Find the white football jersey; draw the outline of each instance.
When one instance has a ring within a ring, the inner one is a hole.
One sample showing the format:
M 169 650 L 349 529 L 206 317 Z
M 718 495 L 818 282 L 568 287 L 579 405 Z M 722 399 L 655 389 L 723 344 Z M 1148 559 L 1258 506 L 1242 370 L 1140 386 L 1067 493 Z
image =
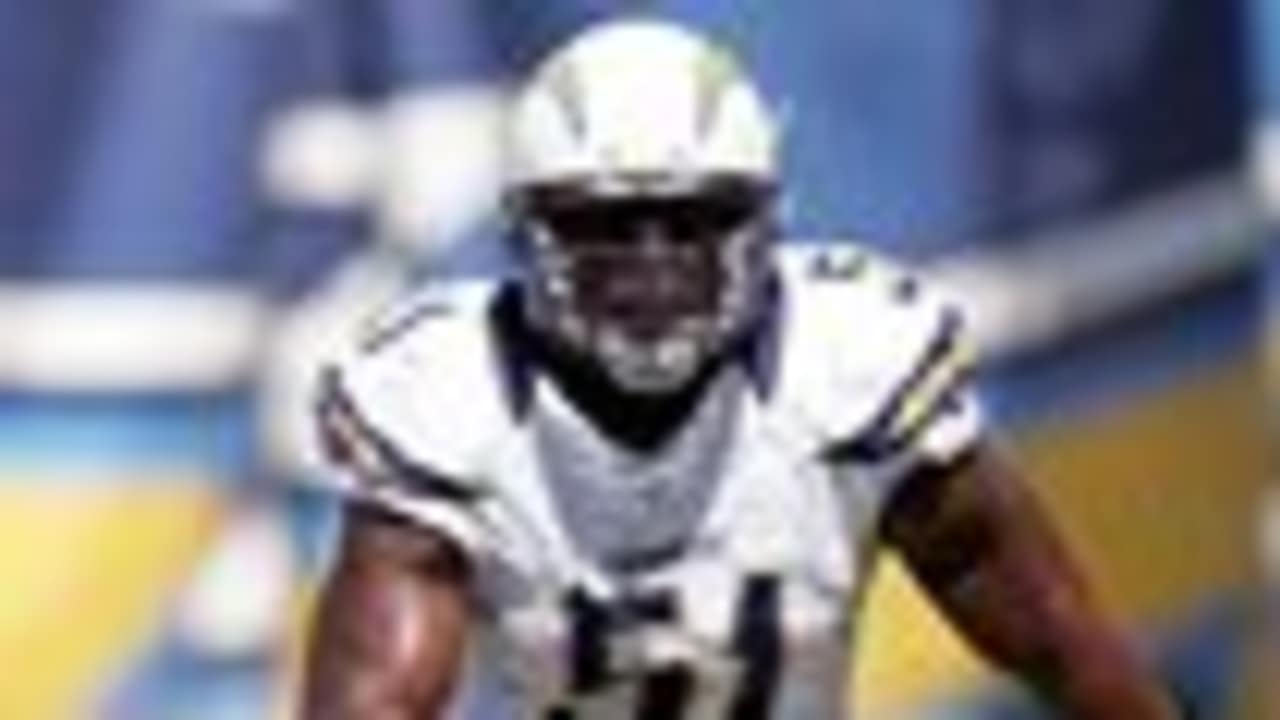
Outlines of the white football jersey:
M 320 409 L 324 432 L 343 446 L 342 489 L 452 538 L 472 559 L 477 585 L 475 666 L 498 672 L 519 717 L 576 720 L 603 718 L 725 719 L 842 717 L 850 695 L 846 686 L 854 616 L 871 564 L 879 515 L 896 485 L 918 463 L 951 461 L 976 441 L 982 421 L 968 386 L 970 361 L 958 313 L 908 274 L 851 246 L 780 249 L 775 292 L 748 353 L 719 369 L 684 422 L 656 450 L 644 454 L 612 441 L 502 332 L 501 307 L 513 295 L 499 283 L 471 282 L 429 288 L 372 332 L 326 373 Z

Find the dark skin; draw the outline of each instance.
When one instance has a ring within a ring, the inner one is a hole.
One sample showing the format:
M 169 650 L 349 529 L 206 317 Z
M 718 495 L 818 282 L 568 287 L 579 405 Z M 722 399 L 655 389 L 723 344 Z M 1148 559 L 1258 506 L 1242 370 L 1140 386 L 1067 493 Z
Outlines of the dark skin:
M 1041 508 L 1009 463 L 994 448 L 980 447 L 949 473 L 927 469 L 911 480 L 885 516 L 884 537 L 896 547 L 927 594 L 971 644 L 993 663 L 1021 677 L 1065 717 L 1093 720 L 1173 720 L 1177 715 L 1165 690 L 1154 681 L 1120 631 L 1100 611 L 1079 570 Z M 440 717 L 462 664 L 469 604 L 469 572 L 458 551 L 442 538 L 373 509 L 351 507 L 338 567 L 324 594 L 309 659 L 303 716 L 316 720 L 384 720 Z
M 1016 675 L 1066 718 L 1090 720 L 1174 720 L 1178 716 L 1165 689 L 1152 678 L 1118 627 L 1100 610 L 1076 562 L 1016 468 L 1001 450 L 984 442 L 947 467 L 923 466 L 904 482 L 883 514 L 881 536 L 898 553 L 931 600 L 975 649 L 996 666 Z M 404 720 L 442 717 L 463 664 L 471 596 L 471 572 L 461 552 L 442 536 L 372 507 L 351 505 L 337 566 L 322 596 L 307 664 L 302 716 L 314 720 Z M 670 408 L 649 409 L 677 425 L 692 405 L 686 392 L 670 396 Z M 613 424 L 616 418 L 601 425 L 633 446 L 645 444 Z M 589 414 L 594 393 L 585 390 L 569 394 Z M 559 367 L 562 383 L 577 376 Z
M 1179 716 L 1168 693 L 1150 674 L 1119 628 L 1102 612 L 1078 566 L 1019 472 L 996 447 L 983 443 L 953 468 L 923 468 L 896 496 L 884 518 L 883 536 L 901 555 L 916 580 L 937 607 L 976 650 L 995 665 L 1015 674 L 1066 718 L 1094 720 L 1171 720 Z
M 404 520 L 367 506 L 353 505 L 346 510 L 346 527 L 335 572 L 321 599 L 306 670 L 302 717 L 314 720 L 418 720 L 440 717 L 450 697 L 461 668 L 470 609 L 469 570 L 459 550 L 437 534 L 410 526 Z

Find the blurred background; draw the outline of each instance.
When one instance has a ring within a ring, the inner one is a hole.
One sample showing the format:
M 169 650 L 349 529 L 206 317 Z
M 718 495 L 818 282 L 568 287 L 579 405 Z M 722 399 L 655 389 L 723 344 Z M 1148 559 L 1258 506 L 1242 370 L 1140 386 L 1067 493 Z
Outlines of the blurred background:
M 1280 718 L 1280 593 L 1280 500 L 1270 459 L 1280 366 L 1280 255 L 1268 242 L 1280 208 L 1280 0 L 896 0 L 157 0 L 0 0 L 0 718 L 287 718 L 300 636 L 335 530 L 334 508 L 318 489 L 307 424 L 307 384 L 318 358 L 359 319 L 402 287 L 433 273 L 490 273 L 503 262 L 495 242 L 493 120 L 502 93 L 545 49 L 592 20 L 640 8 L 712 31 L 737 48 L 786 119 L 789 230 L 806 243 L 851 237 L 928 266 L 970 307 L 988 361 L 982 388 L 1114 612 L 1132 627 L 1196 718 Z M 1038 718 L 1024 698 L 972 660 L 889 562 L 871 594 L 859 672 L 861 718 Z

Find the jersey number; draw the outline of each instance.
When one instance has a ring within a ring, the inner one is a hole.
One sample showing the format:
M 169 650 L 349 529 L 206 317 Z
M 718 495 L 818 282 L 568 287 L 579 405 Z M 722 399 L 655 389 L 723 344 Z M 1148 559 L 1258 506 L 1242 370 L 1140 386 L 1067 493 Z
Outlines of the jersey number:
M 744 582 L 737 601 L 731 641 L 732 650 L 742 663 L 742 670 L 725 715 L 726 720 L 767 720 L 779 680 L 783 660 L 783 642 L 780 620 L 779 582 L 775 576 L 751 575 Z M 569 651 L 573 694 L 583 696 L 604 690 L 623 678 L 614 668 L 609 650 L 611 634 L 646 624 L 673 624 L 678 622 L 679 609 L 674 595 L 669 592 L 658 592 L 630 597 L 611 604 L 602 603 L 577 589 L 565 598 L 572 629 Z M 651 719 L 682 720 L 695 691 L 695 673 L 687 666 L 679 663 L 648 669 L 639 679 L 639 690 L 634 717 L 638 720 Z M 573 710 L 567 705 L 551 709 L 546 720 L 574 720 Z

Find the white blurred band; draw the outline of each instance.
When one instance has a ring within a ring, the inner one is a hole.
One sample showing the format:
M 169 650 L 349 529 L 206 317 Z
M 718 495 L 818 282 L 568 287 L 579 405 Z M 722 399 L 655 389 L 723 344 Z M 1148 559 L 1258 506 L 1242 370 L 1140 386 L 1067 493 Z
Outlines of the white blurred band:
M 377 240 L 425 254 L 440 253 L 496 208 L 498 195 L 499 125 L 504 96 L 500 88 L 484 85 L 431 88 L 406 88 L 373 106 L 335 97 L 319 97 L 300 101 L 279 111 L 264 131 L 260 167 L 261 182 L 269 197 L 283 206 L 298 208 L 371 211 L 377 223 Z
M 1212 178 L 1140 200 L 1098 218 L 939 261 L 933 269 L 938 279 L 969 310 L 980 346 L 987 355 L 1003 356 L 1031 350 L 1236 272 L 1257 260 L 1266 240 L 1264 214 L 1245 180 L 1231 176 Z
M 333 210 L 356 209 L 369 203 L 377 188 L 381 159 L 380 137 L 377 122 L 372 112 L 361 105 L 345 99 L 331 98 L 316 98 L 279 110 L 264 127 L 259 156 L 260 183 L 268 197 L 284 206 Z
M 165 390 L 215 390 L 230 387 L 246 378 L 254 366 L 266 318 L 265 308 L 255 295 L 241 287 L 168 283 L 32 283 L 26 284 L 0 284 L 0 384 L 32 390 L 114 392 Z
M 933 269 L 950 291 L 970 308 L 979 340 L 988 354 L 1003 355 L 1029 350 L 1236 271 L 1254 260 L 1265 242 L 1262 214 L 1242 181 L 1225 177 L 1143 201 L 1097 221 L 941 261 Z M 227 388 L 256 374 L 264 345 L 270 313 L 256 294 L 243 286 L 177 283 L 30 283 L 0 284 L 0 385 L 30 389 L 103 391 L 194 390 Z M 367 299 L 344 293 L 344 301 L 367 308 Z
M 498 88 L 477 85 L 403 92 L 392 97 L 382 111 L 381 126 L 384 157 L 382 185 L 374 199 L 380 241 L 416 250 L 429 256 L 443 254 L 498 205 L 499 186 L 499 129 L 504 96 Z

